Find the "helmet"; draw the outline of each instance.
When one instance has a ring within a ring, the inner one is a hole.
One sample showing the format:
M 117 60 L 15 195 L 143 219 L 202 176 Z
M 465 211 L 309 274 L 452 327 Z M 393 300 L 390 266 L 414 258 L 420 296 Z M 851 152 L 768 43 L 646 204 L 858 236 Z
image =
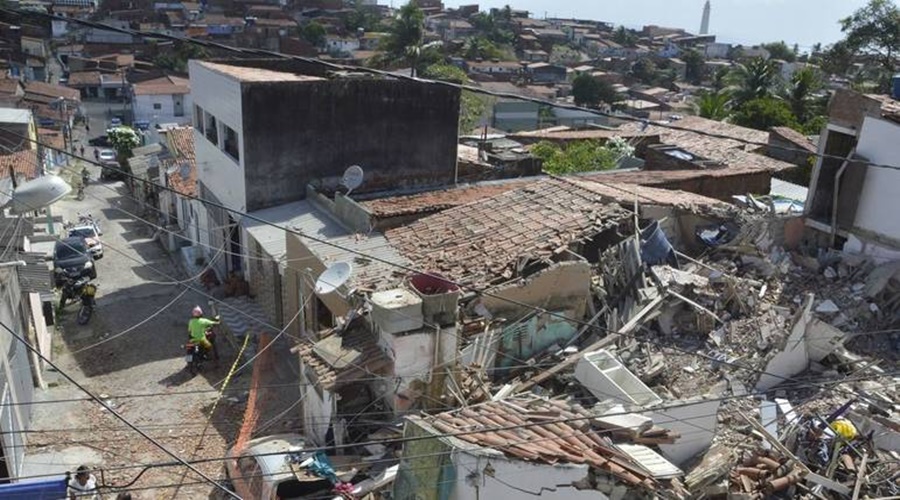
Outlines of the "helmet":
M 193 308 L 192 312 L 192 316 L 195 317 L 200 317 L 204 314 L 200 306 L 198 305 Z

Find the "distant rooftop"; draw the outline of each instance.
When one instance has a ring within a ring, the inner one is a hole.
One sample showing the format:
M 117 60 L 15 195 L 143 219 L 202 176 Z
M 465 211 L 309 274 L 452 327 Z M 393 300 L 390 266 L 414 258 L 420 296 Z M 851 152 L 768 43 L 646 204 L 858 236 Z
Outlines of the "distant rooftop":
M 196 64 L 241 82 L 293 82 L 316 81 L 325 80 L 322 78 L 318 77 L 251 67 L 243 67 L 205 61 L 201 61 Z

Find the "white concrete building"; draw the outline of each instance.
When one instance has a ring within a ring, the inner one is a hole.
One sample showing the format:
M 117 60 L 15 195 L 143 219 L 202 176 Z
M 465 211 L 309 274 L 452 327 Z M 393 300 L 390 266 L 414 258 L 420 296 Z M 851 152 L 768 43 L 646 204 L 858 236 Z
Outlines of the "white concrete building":
M 871 256 L 877 261 L 900 260 L 900 219 L 894 215 L 900 212 L 900 199 L 897 195 L 900 177 L 900 103 L 886 96 L 864 95 L 846 90 L 837 90 L 829 103 L 829 122 L 820 137 L 818 153 L 832 156 L 828 158 L 819 157 L 814 168 L 807 201 L 805 205 L 806 224 L 825 233 L 835 246 L 841 246 L 845 252 Z
M 191 123 L 190 109 L 192 103 L 189 80 L 173 76 L 166 76 L 161 78 L 133 84 L 131 89 L 133 98 L 134 114 L 135 123 L 145 122 L 151 126 L 159 124 L 176 124 L 183 125 Z

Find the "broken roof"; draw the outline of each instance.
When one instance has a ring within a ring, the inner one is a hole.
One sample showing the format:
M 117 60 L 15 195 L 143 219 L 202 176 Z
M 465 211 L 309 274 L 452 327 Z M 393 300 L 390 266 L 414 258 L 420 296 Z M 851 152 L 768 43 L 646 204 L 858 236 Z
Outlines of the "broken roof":
M 762 147 L 755 144 L 766 144 L 768 140 L 768 132 L 748 128 L 695 116 L 688 116 L 672 124 L 662 128 L 651 123 L 628 122 L 619 128 L 624 131 L 640 131 L 643 127 L 645 132 L 659 134 L 663 143 L 679 146 L 692 153 L 724 163 L 730 167 L 747 167 L 777 171 L 796 167 L 792 164 L 771 158 L 755 152 Z M 721 135 L 726 137 L 715 137 L 703 134 Z
M 361 321 L 354 321 L 344 333 L 334 331 L 315 343 L 304 341 L 294 348 L 305 364 L 312 372 L 304 371 L 305 376 L 314 375 L 316 384 L 323 389 L 331 391 L 342 384 L 370 375 L 384 375 L 386 370 L 390 365 L 390 361 L 378 345 L 376 335 Z
M 469 284 L 487 285 L 514 276 L 522 259 L 536 259 L 548 261 L 574 243 L 592 238 L 601 232 L 616 226 L 630 214 L 617 205 L 605 205 L 600 195 L 577 184 L 549 177 L 523 187 L 423 218 L 408 225 L 385 232 L 391 243 L 419 269 L 437 272 L 453 280 Z
M 543 399 L 532 396 L 522 396 L 496 401 L 492 401 L 431 416 L 410 416 L 409 420 L 425 430 L 440 437 L 454 447 L 477 451 L 469 445 L 500 452 L 505 455 L 527 461 L 548 464 L 585 464 L 610 473 L 632 486 L 642 485 L 652 488 L 656 485 L 648 474 L 600 432 L 591 428 L 591 421 L 596 417 L 580 406 L 559 400 Z
M 413 194 L 388 197 L 358 202 L 377 218 L 385 218 L 417 214 L 425 214 L 437 212 L 469 203 L 525 186 L 531 183 L 533 179 L 481 183 Z

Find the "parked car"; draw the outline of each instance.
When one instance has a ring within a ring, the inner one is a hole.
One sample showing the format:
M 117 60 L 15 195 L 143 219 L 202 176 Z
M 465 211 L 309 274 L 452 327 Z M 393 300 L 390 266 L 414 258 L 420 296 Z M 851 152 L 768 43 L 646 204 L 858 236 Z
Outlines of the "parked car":
M 88 142 L 89 145 L 95 147 L 102 147 L 107 148 L 112 147 L 112 143 L 109 140 L 108 135 L 103 135 L 90 139 Z
M 121 126 L 123 123 L 122 119 L 119 117 L 112 117 L 110 120 L 110 128 Z
M 103 149 L 99 151 L 99 159 L 104 162 L 112 162 L 116 161 L 117 157 L 116 152 L 111 149 Z
M 88 246 L 90 252 L 95 260 L 103 257 L 103 250 L 102 243 L 100 239 L 100 232 L 98 227 L 92 222 L 87 222 L 83 223 L 80 223 L 70 228 L 68 232 L 69 237 L 83 237 Z
M 281 500 L 307 498 L 311 496 L 328 495 L 333 486 L 328 480 L 313 474 L 306 469 L 307 462 L 311 462 L 315 455 L 301 451 L 308 446 L 302 434 L 278 434 L 257 438 L 249 441 L 243 450 L 230 449 L 225 462 L 225 471 L 235 493 L 244 498 L 262 500 Z M 328 458 L 335 470 L 337 477 L 343 481 L 350 481 L 357 473 L 356 469 L 341 468 L 341 464 L 348 464 L 360 463 L 360 456 L 334 456 Z
M 97 278 L 97 273 L 93 258 L 88 245 L 84 238 L 80 236 L 71 236 L 59 240 L 55 243 L 53 258 L 55 283 L 58 288 L 65 282 L 65 278 L 77 279 L 82 277 Z

